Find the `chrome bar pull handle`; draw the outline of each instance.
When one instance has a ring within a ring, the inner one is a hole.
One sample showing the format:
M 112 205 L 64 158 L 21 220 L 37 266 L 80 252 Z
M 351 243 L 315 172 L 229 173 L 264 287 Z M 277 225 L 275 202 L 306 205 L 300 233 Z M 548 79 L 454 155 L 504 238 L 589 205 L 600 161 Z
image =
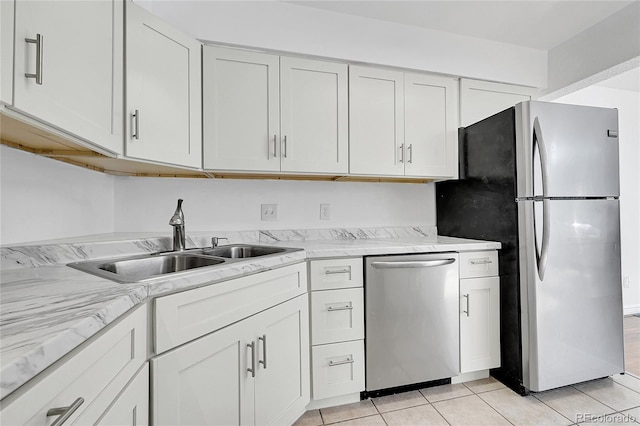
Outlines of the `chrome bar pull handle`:
M 351 269 L 349 268 L 344 268 L 346 269 L 341 269 L 325 270 L 325 274 L 327 275 L 338 274 L 347 273 L 351 273 Z
M 277 155 L 277 136 L 275 133 L 273 136 L 273 157 L 275 158 Z
M 346 303 L 338 304 L 337 306 L 335 305 L 331 305 L 327 307 L 327 311 L 336 311 L 349 310 L 353 310 L 353 307 L 350 301 Z
M 65 407 L 61 407 L 53 408 L 49 409 L 46 414 L 47 417 L 54 416 L 59 416 L 55 420 L 50 426 L 60 426 L 64 424 L 73 414 L 84 402 L 84 398 L 79 397 L 70 405 Z
M 400 163 L 404 163 L 404 144 L 401 144 L 400 147 Z
M 252 343 L 245 345 L 251 349 L 251 368 L 247 368 L 247 372 L 250 372 L 252 377 L 255 377 L 255 343 L 254 341 L 250 342 Z
M 132 115 L 133 125 L 134 130 L 132 136 L 134 139 L 139 140 L 139 110 L 136 109 Z
M 285 159 L 286 157 L 287 159 L 287 136 L 285 135 L 283 139 L 284 149 L 283 155 Z
M 36 34 L 36 39 L 26 38 L 25 39 L 26 42 L 36 44 L 36 70 L 35 74 L 29 73 L 25 73 L 25 78 L 33 78 L 36 80 L 36 84 L 42 85 L 43 65 L 43 38 L 41 34 Z
M 259 364 L 262 364 L 264 369 L 268 368 L 267 367 L 267 343 L 266 334 L 262 336 L 257 339 L 262 342 L 263 352 L 263 359 L 259 360 Z
M 329 366 L 334 366 L 346 364 L 350 364 L 354 363 L 354 361 L 352 357 L 348 357 L 345 359 L 340 361 L 336 361 L 330 360 L 329 362 Z
M 409 158 L 408 163 L 412 164 L 413 162 L 412 157 L 413 159 L 413 155 L 412 144 L 409 144 L 408 150 L 409 152 Z
M 469 294 L 464 294 L 463 296 L 466 300 L 466 310 L 463 310 L 463 314 L 464 312 L 468 318 L 470 316 L 469 301 Z
M 483 258 L 485 259 L 474 259 L 470 260 L 470 263 L 474 265 L 487 264 L 491 264 L 492 262 L 493 261 L 488 258 Z

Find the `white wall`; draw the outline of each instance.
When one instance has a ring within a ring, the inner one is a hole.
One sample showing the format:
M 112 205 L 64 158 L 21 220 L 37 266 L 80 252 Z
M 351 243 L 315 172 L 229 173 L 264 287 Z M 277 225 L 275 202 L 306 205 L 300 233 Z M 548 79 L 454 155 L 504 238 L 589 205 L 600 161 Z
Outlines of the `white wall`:
M 419 225 L 435 226 L 435 197 L 433 184 L 418 184 L 261 180 L 195 179 L 120 177 L 115 180 L 115 227 L 118 232 L 136 231 L 171 232 L 168 222 L 174 211 L 177 199 L 182 197 L 187 231 L 278 229 L 346 227 L 402 226 Z M 260 204 L 278 204 L 278 221 L 260 221 Z M 320 203 L 330 204 L 330 220 L 320 220 Z
M 0 244 L 5 245 L 26 242 L 114 232 L 114 177 L 14 149 L 0 145 Z
M 187 232 L 219 230 L 244 230 L 267 229 L 435 225 L 435 197 L 433 184 L 416 184 L 259 180 L 148 178 L 111 176 L 10 148 L 2 145 L 0 149 L 0 223 L 0 245 L 13 245 L 29 242 L 115 232 L 155 232 L 168 235 L 171 231 L 168 221 L 174 210 L 177 198 L 183 198 Z M 260 221 L 260 204 L 278 204 L 278 221 Z M 330 220 L 319 220 L 319 203 L 331 205 Z
M 593 86 L 554 100 L 556 102 L 593 106 L 618 108 L 619 114 L 620 177 L 621 237 L 622 261 L 622 275 L 629 278 L 629 288 L 623 288 L 623 296 L 626 314 L 633 313 L 640 313 L 640 143 L 640 93 L 629 91 Z
M 156 14 L 186 33 L 203 40 L 335 58 L 345 60 L 401 67 L 479 79 L 503 82 L 535 87 L 546 87 L 547 69 L 547 55 L 545 51 L 383 21 L 332 12 L 283 2 L 269 1 L 155 1 L 144 1 L 143 6 L 151 9 Z

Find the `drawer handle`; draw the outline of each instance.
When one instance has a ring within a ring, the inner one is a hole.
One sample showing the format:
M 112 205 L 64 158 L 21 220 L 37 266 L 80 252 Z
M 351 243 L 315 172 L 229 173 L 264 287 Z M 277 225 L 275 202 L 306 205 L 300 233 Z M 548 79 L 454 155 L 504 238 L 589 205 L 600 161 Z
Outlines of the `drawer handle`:
M 474 265 L 489 264 L 493 263 L 491 259 L 486 258 L 484 259 L 474 259 L 470 260 L 470 263 Z
M 80 406 L 84 403 L 84 399 L 82 397 L 78 397 L 71 405 L 65 407 L 61 407 L 53 408 L 49 409 L 46 414 L 47 417 L 54 416 L 59 416 L 50 426 L 60 426 L 64 424 Z
M 348 356 L 345 360 L 337 361 L 330 360 L 329 362 L 329 366 L 334 366 L 346 364 L 350 364 L 354 363 L 354 362 L 353 358 L 349 357 Z
M 464 312 L 468 318 L 470 316 L 469 301 L 469 294 L 464 294 L 463 296 L 466 300 L 466 310 L 463 310 L 463 314 Z
M 247 368 L 247 372 L 250 372 L 252 377 L 255 377 L 255 343 L 253 340 L 251 343 L 246 345 L 249 348 L 251 348 L 251 368 Z
M 325 270 L 325 274 L 328 275 L 334 274 L 351 273 L 351 269 L 349 266 L 348 268 L 340 269 Z
M 259 360 L 259 364 L 262 364 L 265 370 L 267 367 L 267 343 L 266 334 L 261 337 L 258 338 L 258 340 L 263 342 L 263 360 Z
M 353 310 L 353 307 L 351 303 L 350 302 L 345 304 L 340 304 L 336 306 L 334 305 L 328 306 L 327 310 L 330 311 L 336 311 L 349 310 Z

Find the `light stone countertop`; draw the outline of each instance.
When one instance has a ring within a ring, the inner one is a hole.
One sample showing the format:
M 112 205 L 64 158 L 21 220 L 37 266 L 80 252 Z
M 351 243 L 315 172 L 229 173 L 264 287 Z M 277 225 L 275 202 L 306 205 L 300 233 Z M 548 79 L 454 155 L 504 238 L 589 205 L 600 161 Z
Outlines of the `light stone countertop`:
M 417 227 L 406 230 L 334 230 L 325 232 L 285 231 L 201 234 L 189 239 L 191 246 L 205 245 L 211 235 L 228 236 L 231 243 L 249 243 L 299 248 L 304 249 L 281 255 L 274 255 L 198 270 L 172 278 L 160 279 L 144 283 L 120 284 L 67 267 L 64 263 L 79 260 L 166 250 L 168 237 L 154 238 L 145 236 L 139 240 L 129 234 L 126 238 L 111 238 L 102 236 L 84 241 L 94 241 L 93 245 L 79 239 L 14 248 L 2 247 L 2 269 L 0 273 L 0 399 L 5 397 L 134 307 L 153 297 L 243 276 L 311 259 L 373 255 L 499 249 L 501 243 L 437 236 L 431 230 Z

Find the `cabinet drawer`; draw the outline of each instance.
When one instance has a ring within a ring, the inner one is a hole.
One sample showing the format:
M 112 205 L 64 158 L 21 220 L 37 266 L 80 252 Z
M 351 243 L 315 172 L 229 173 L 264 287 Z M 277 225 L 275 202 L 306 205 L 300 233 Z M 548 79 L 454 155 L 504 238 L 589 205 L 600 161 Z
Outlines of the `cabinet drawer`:
M 364 339 L 364 299 L 362 288 L 347 289 L 311 292 L 312 345 L 338 342 L 350 340 Z
M 307 276 L 306 263 L 301 263 L 222 282 L 156 299 L 154 315 L 155 323 L 155 349 L 158 354 L 191 340 L 209 333 L 282 302 L 307 292 Z
M 355 258 L 320 260 L 314 260 L 309 262 L 309 273 L 311 290 L 321 290 L 356 287 L 363 287 L 363 261 L 361 257 Z
M 316 400 L 353 393 L 360 392 L 365 389 L 364 344 L 362 340 L 340 343 L 312 347 L 312 398 Z
M 460 268 L 460 279 L 491 276 L 498 276 L 498 253 L 494 249 L 489 251 L 469 252 L 462 252 L 459 254 Z
M 13 425 L 23 424 L 34 425 L 50 425 L 56 417 L 46 415 L 49 409 L 69 406 L 80 398 L 85 399 L 67 422 L 72 425 L 81 417 L 92 424 L 98 419 L 147 359 L 147 310 L 145 304 L 131 313 L 125 318 L 60 365 L 56 367 L 47 375 L 32 384 L 24 391 L 19 390 L 17 398 L 1 409 L 2 424 Z

